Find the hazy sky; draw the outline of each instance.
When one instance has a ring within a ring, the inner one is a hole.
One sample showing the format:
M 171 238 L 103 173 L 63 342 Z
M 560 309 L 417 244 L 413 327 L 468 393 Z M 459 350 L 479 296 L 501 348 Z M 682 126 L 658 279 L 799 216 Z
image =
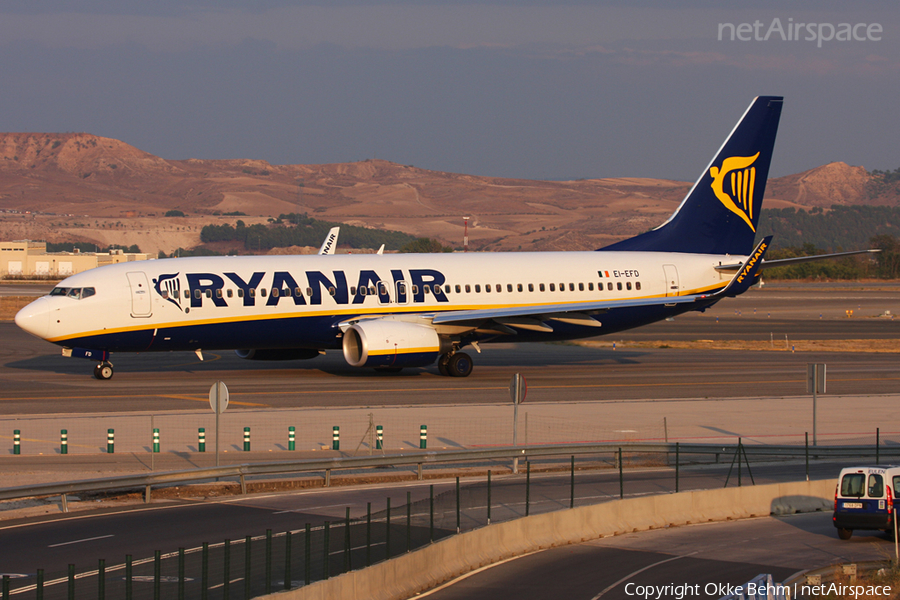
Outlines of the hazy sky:
M 5 0 L 0 6 L 0 131 L 83 132 L 116 138 L 164 158 L 255 158 L 281 164 L 346 162 L 375 157 L 424 168 L 484 175 L 541 179 L 634 176 L 695 180 L 754 95 L 785 95 L 785 105 L 771 173 L 776 177 L 838 160 L 872 169 L 900 168 L 900 13 L 895 0 L 850 3 L 825 1 L 571 1 L 339 0 L 335 1 L 143 0 Z M 851 24 L 858 39 L 837 40 L 843 23 Z M 781 38 L 799 25 L 800 40 Z

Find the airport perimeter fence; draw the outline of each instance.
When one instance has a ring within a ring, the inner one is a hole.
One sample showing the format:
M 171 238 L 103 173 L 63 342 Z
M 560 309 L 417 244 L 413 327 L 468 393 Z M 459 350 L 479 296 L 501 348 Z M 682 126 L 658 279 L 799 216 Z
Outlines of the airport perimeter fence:
M 807 447 L 744 447 L 740 444 L 705 448 L 698 445 L 662 445 L 626 445 L 588 454 L 566 455 L 564 447 L 542 456 L 539 449 L 529 449 L 517 475 L 498 476 L 496 472 L 508 473 L 509 448 L 504 461 L 486 460 L 453 463 L 453 468 L 487 469 L 481 477 L 465 481 L 457 477 L 407 489 L 389 488 L 380 502 L 368 502 L 364 511 L 344 508 L 342 517 L 318 515 L 314 509 L 290 511 L 280 522 L 280 530 L 245 531 L 239 522 L 228 523 L 223 539 L 211 540 L 190 548 L 163 548 L 137 556 L 101 557 L 82 550 L 83 563 L 11 575 L 2 579 L 2 598 L 34 598 L 38 600 L 124 599 L 129 600 L 187 599 L 218 600 L 247 599 L 308 584 L 380 562 L 462 532 L 531 515 L 614 500 L 632 494 L 679 492 L 679 463 L 693 454 L 714 454 L 721 464 L 713 471 L 694 474 L 698 478 L 688 486 L 681 479 L 681 492 L 687 487 L 697 489 L 740 484 L 735 472 L 745 460 L 744 485 L 755 483 L 749 466 L 774 457 L 801 459 Z M 835 457 L 859 456 L 871 461 L 875 446 L 811 449 Z M 883 455 L 900 457 L 900 446 L 884 447 Z M 630 469 L 667 463 L 675 469 Z

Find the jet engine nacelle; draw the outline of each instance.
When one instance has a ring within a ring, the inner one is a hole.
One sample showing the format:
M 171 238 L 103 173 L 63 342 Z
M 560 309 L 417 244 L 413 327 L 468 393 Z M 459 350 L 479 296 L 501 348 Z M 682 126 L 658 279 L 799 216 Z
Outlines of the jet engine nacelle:
M 441 340 L 435 330 L 430 327 L 407 322 L 386 320 L 370 320 L 355 323 L 344 331 L 342 345 L 345 359 L 351 366 L 362 367 L 407 367 L 424 366 L 434 363 L 442 350 Z
M 318 350 L 314 349 L 294 348 L 278 349 L 239 349 L 234 352 L 242 359 L 262 361 L 297 360 L 303 360 L 315 358 L 320 354 Z

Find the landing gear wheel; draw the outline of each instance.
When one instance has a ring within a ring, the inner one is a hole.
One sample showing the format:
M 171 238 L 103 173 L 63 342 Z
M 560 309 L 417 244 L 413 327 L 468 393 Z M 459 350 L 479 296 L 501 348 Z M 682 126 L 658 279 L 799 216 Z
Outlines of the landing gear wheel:
M 443 354 L 441 354 L 438 360 L 438 365 L 439 373 L 444 376 L 450 376 L 448 369 L 448 364 L 450 360 L 451 356 L 448 352 Z
M 471 374 L 474 365 L 470 356 L 465 353 L 457 352 L 450 357 L 446 367 L 447 371 L 451 376 L 458 377 L 466 377 Z
M 99 380 L 108 380 L 114 375 L 113 364 L 105 362 L 95 365 L 93 373 L 94 377 Z
M 837 528 L 838 535 L 841 540 L 849 540 L 852 535 L 852 530 L 845 528 Z

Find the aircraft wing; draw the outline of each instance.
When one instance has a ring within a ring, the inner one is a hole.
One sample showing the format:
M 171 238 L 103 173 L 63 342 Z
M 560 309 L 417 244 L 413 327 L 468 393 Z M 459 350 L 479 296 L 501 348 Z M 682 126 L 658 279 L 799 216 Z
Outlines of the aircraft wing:
M 458 323 L 493 319 L 502 322 L 509 320 L 510 324 L 514 324 L 512 319 L 526 317 L 565 321 L 570 319 L 581 323 L 588 320 L 580 316 L 591 318 L 588 313 L 602 313 L 611 309 L 646 306 L 684 304 L 711 297 L 710 295 L 680 296 L 587 302 L 564 304 L 554 304 L 492 308 L 486 309 L 452 311 L 436 313 L 431 322 L 435 324 Z
M 713 300 L 726 296 L 736 296 L 746 291 L 756 281 L 766 252 L 771 244 L 772 235 L 761 240 L 726 286 L 715 293 L 618 300 L 607 300 L 576 303 L 510 307 L 456 311 L 435 314 L 431 322 L 436 325 L 491 320 L 501 325 L 543 331 L 553 331 L 543 320 L 554 320 L 576 324 L 599 327 L 600 323 L 591 315 L 618 308 L 657 306 L 667 306 Z

